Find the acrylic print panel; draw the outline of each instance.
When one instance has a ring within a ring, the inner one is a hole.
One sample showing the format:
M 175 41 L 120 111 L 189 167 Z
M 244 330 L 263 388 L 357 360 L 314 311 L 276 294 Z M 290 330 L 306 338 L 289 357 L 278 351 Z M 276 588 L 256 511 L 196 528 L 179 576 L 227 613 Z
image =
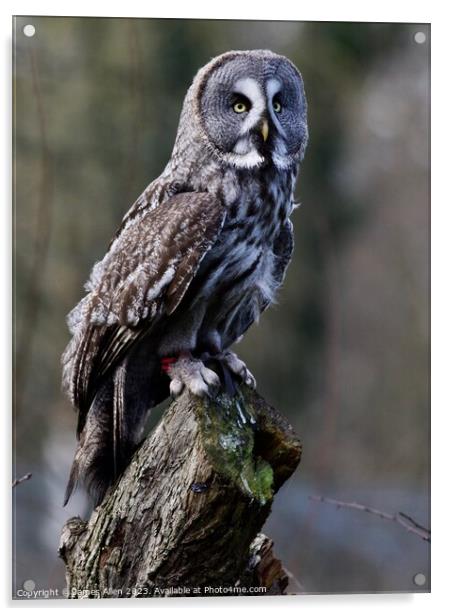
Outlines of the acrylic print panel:
M 429 473 L 429 81 L 430 27 L 425 24 L 338 23 L 81 18 L 23 16 L 14 18 L 14 357 L 13 597 L 20 599 L 63 597 L 66 588 L 64 556 L 80 575 L 67 578 L 75 595 L 141 596 L 183 594 L 426 592 L 430 590 Z M 64 508 L 63 498 L 77 442 L 74 406 L 81 409 L 82 444 L 78 460 L 79 485 Z M 82 487 L 89 472 L 100 482 L 94 491 L 106 532 L 88 546 L 85 540 L 95 528 L 91 499 Z M 197 72 L 213 58 L 231 50 L 247 50 L 247 54 L 221 60 L 199 76 L 177 133 L 183 99 Z M 61 391 L 61 355 L 74 334 L 71 359 L 66 356 L 69 396 Z M 232 347 L 257 380 L 257 396 L 243 366 L 225 352 L 243 332 L 243 341 Z M 58 554 L 62 526 L 75 515 L 84 520 L 67 528 Z M 83 287 L 92 269 L 108 253 L 86 292 Z M 84 303 L 67 328 L 66 316 L 85 295 Z M 108 248 L 127 211 L 135 203 L 114 244 Z M 210 389 L 205 398 L 187 392 L 196 387 Z M 173 394 L 185 389 L 172 407 L 169 395 L 170 382 Z M 288 218 L 293 222 L 294 250 L 290 265 L 291 233 Z M 95 563 L 87 577 L 83 558 Z M 133 446 L 146 438 L 132 460 Z M 137 200 L 156 177 L 159 182 Z M 304 453 L 298 466 L 300 438 Z

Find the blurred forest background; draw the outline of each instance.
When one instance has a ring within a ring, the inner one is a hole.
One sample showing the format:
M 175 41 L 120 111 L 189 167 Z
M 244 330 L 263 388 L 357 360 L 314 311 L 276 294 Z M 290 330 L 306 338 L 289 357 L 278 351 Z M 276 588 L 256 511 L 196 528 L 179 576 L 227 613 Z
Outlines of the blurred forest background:
M 229 49 L 268 48 L 288 56 L 302 71 L 309 105 L 310 142 L 297 187 L 297 198 L 303 205 L 293 213 L 297 249 L 277 305 L 264 315 L 238 347 L 257 379 L 261 393 L 287 416 L 304 442 L 304 455 L 300 468 L 279 493 L 265 531 L 274 539 L 276 553 L 293 575 L 290 592 L 358 592 L 426 590 L 429 582 L 429 545 L 395 524 L 355 511 L 343 510 L 308 500 L 314 494 L 356 501 L 390 512 L 404 511 L 425 525 L 429 524 L 429 90 L 430 29 L 427 25 L 25 17 L 15 19 L 14 82 L 15 296 L 15 366 L 14 477 L 32 472 L 32 478 L 14 489 L 13 587 L 21 588 L 26 580 L 33 580 L 38 588 L 64 588 L 63 565 L 56 555 L 61 527 L 68 517 L 88 511 L 82 493 L 62 509 L 63 494 L 75 445 L 75 415 L 60 391 L 60 356 L 69 338 L 64 317 L 79 299 L 93 262 L 101 258 L 123 215 L 147 184 L 161 172 L 170 156 L 183 97 L 197 69 L 212 57 Z M 35 37 L 27 38 L 21 30 L 29 22 L 36 27 Z M 428 581 L 418 588 L 412 579 L 422 572 Z M 427 41 L 417 44 L 415 33 L 424 32 Z

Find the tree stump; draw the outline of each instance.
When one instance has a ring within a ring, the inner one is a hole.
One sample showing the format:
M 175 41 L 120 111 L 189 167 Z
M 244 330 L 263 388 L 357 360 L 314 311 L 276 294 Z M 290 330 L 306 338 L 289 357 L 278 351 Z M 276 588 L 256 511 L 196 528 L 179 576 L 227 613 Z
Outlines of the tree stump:
M 200 399 L 186 392 L 173 402 L 157 425 L 137 451 L 128 467 L 86 523 L 78 517 L 67 520 L 62 532 L 59 552 L 66 565 L 67 592 L 69 597 L 140 597 L 178 595 L 283 593 L 289 581 L 280 563 L 272 554 L 272 542 L 259 533 L 270 511 L 274 494 L 298 466 L 301 454 L 301 444 L 286 419 L 248 387 L 241 387 L 233 398 L 222 392 L 215 398 Z

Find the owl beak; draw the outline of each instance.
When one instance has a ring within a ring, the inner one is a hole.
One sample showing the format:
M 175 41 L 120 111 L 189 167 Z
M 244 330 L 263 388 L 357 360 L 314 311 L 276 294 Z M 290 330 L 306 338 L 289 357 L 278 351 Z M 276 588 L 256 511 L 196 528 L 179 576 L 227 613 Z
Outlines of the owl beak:
M 269 132 L 269 127 L 268 122 L 265 118 L 262 123 L 261 130 L 262 135 L 264 142 L 266 142 L 268 138 Z

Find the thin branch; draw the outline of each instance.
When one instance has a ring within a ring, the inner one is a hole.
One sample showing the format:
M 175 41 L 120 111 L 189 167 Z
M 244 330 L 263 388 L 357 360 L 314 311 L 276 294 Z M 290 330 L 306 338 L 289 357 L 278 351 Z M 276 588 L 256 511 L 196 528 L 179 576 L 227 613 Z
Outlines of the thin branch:
M 356 502 L 347 502 L 321 496 L 309 496 L 309 500 L 330 504 L 335 506 L 338 508 L 343 508 L 356 510 L 366 512 L 381 518 L 387 520 L 397 523 L 408 531 L 418 536 L 425 541 L 430 543 L 431 539 L 431 531 L 418 523 L 410 516 L 401 512 L 392 514 L 378 510 Z
M 18 485 L 28 480 L 32 477 L 32 473 L 27 473 L 27 474 L 18 479 L 15 479 L 12 484 L 12 488 L 14 488 Z

